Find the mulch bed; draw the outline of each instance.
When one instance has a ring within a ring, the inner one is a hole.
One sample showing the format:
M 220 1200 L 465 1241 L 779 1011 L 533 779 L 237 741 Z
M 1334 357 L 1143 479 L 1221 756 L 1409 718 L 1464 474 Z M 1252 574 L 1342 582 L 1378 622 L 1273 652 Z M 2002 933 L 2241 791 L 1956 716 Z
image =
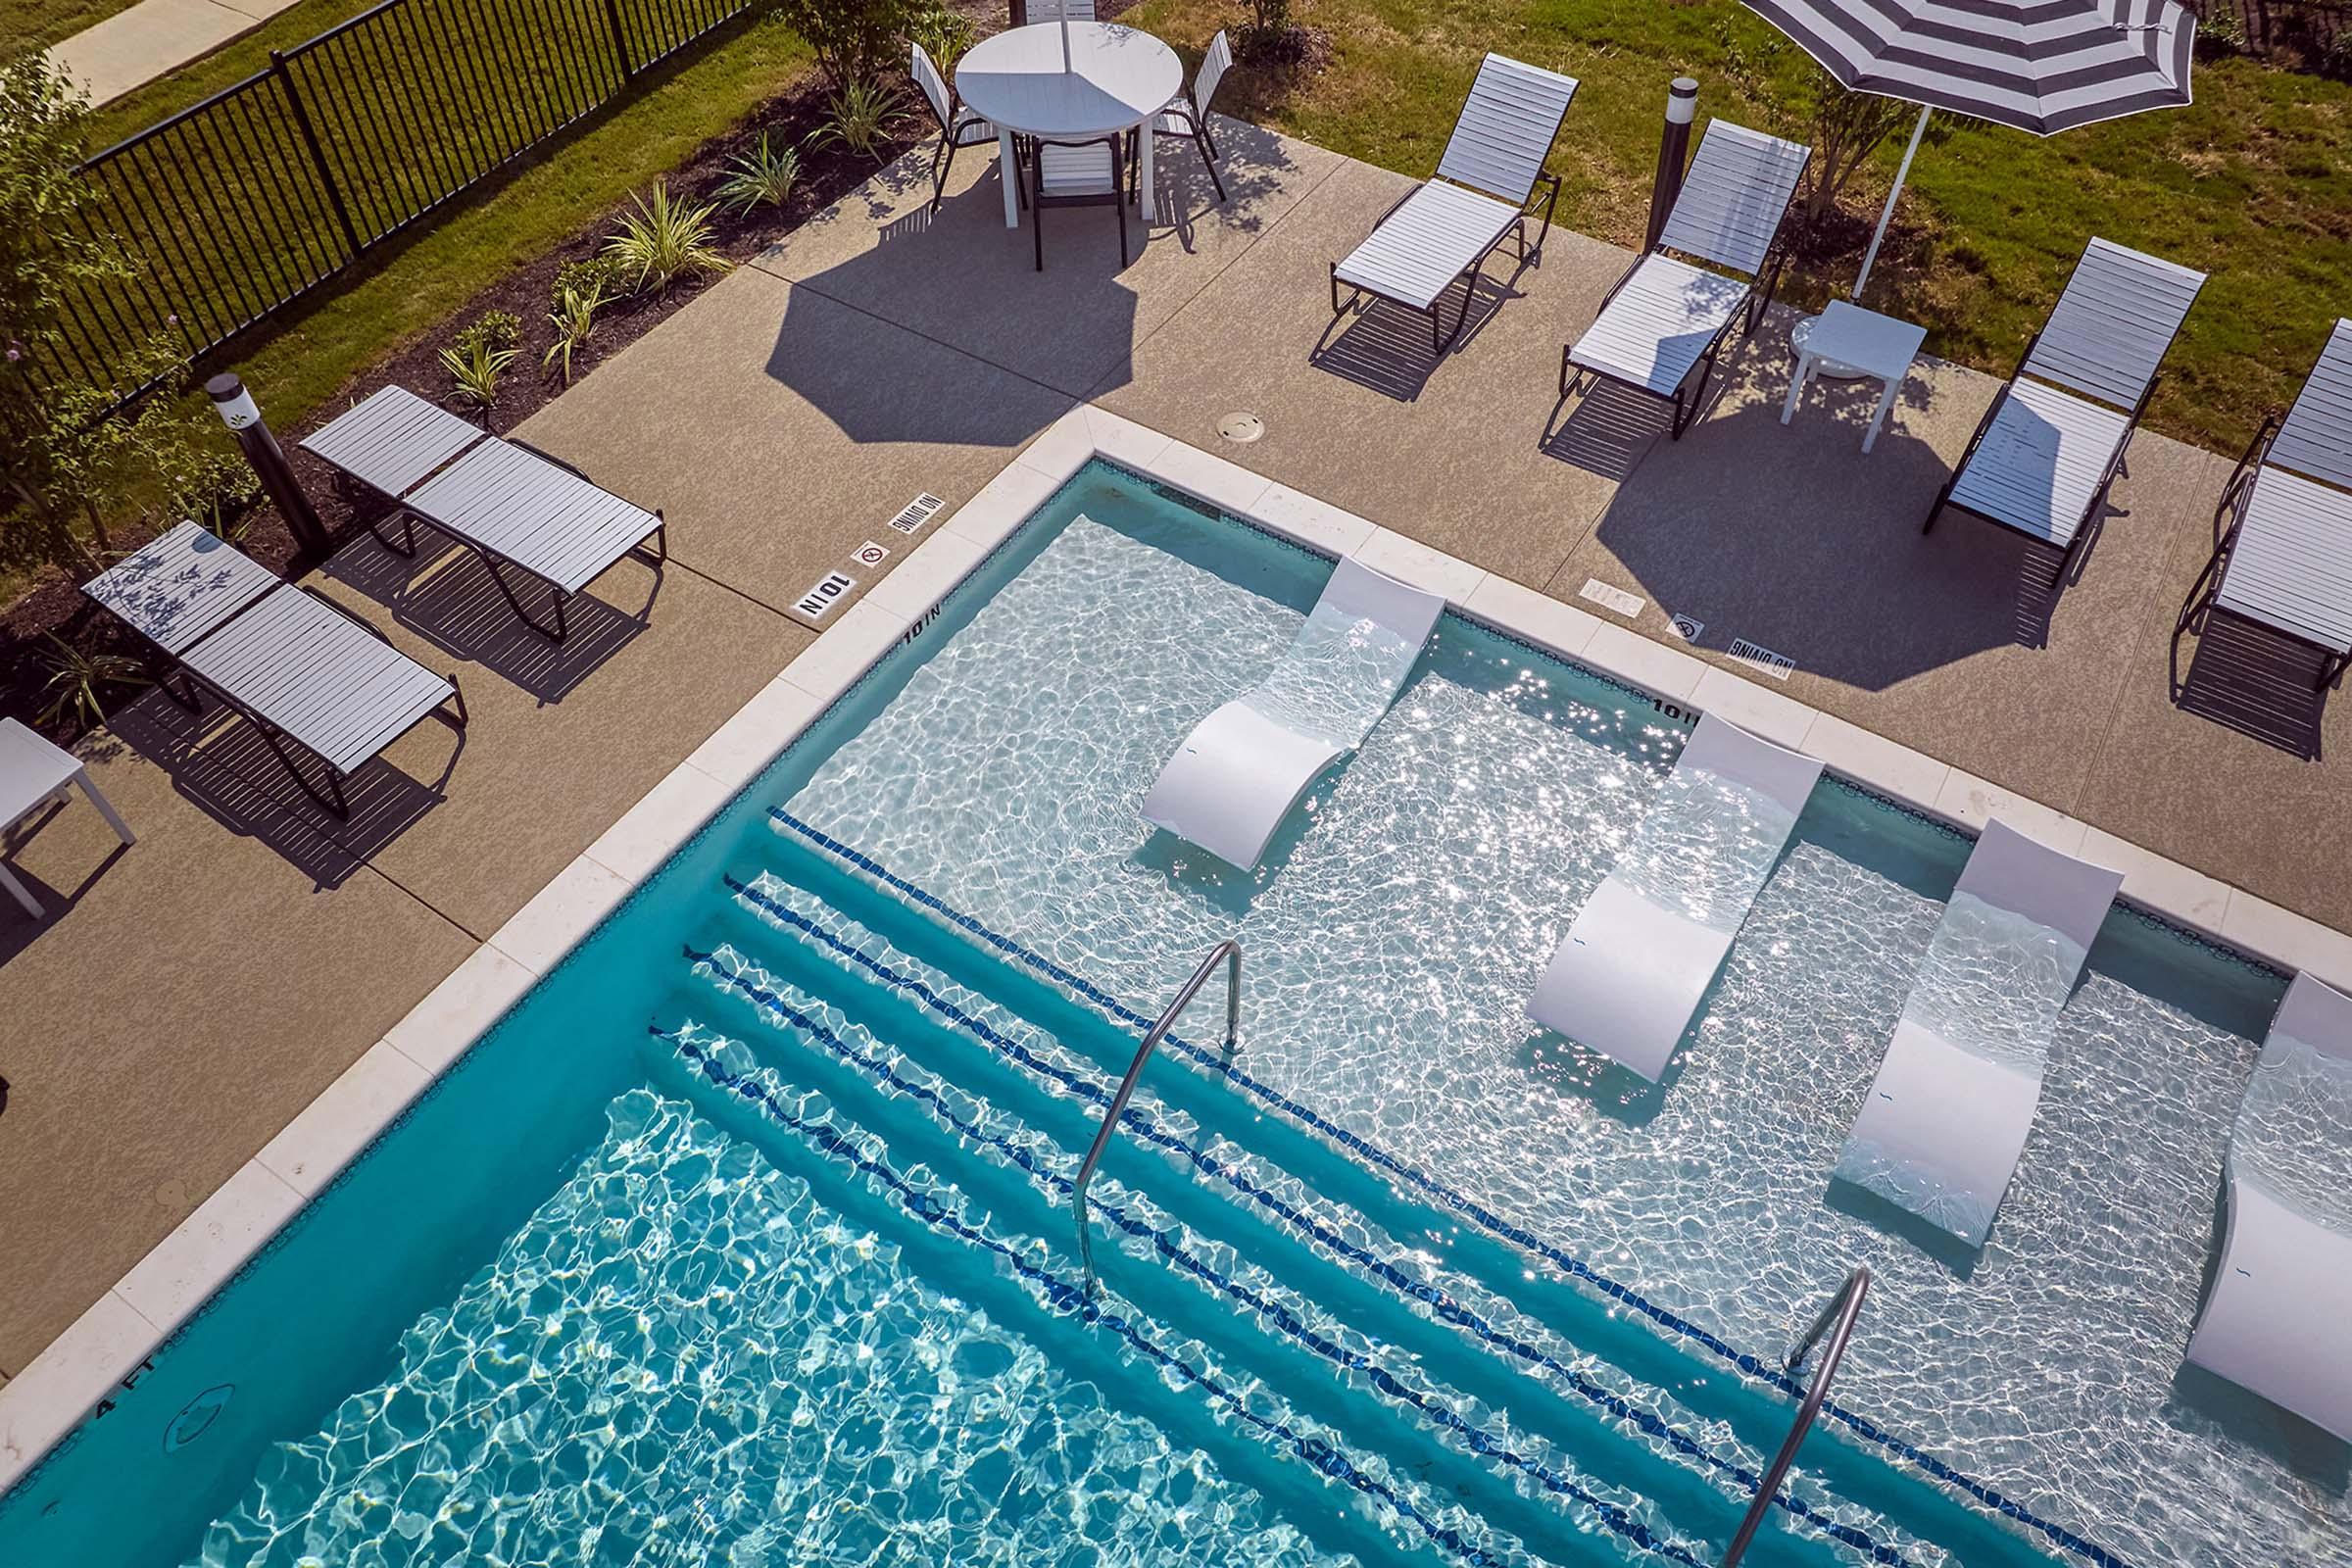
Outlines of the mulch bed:
M 507 431 L 565 389 L 558 371 L 541 372 L 541 360 L 556 335 L 549 321 L 553 279 L 563 264 L 595 256 L 625 205 L 585 227 L 561 246 L 486 287 L 447 319 L 371 365 L 307 420 L 275 430 L 305 490 L 334 538 L 344 541 L 359 522 L 353 501 L 334 482 L 330 469 L 296 447 L 298 438 L 386 384 L 398 383 L 460 408 L 439 354 L 458 329 L 489 311 L 507 311 L 522 321 L 522 340 L 486 419 L 492 430 Z M 667 176 L 672 195 L 698 203 L 710 201 L 729 165 L 766 131 L 774 144 L 801 148 L 801 174 L 785 206 L 715 213 L 715 249 L 733 263 L 748 260 L 869 178 L 881 165 L 834 144 L 808 148 L 803 139 L 826 119 L 828 91 L 821 78 L 811 77 L 770 102 L 735 130 L 706 144 Z M 65 581 L 49 581 L 0 612 L 0 714 L 15 716 L 67 744 L 87 728 L 75 715 L 41 723 L 53 635 L 85 652 L 139 653 L 138 641 Z M 675 279 L 667 291 L 610 302 L 598 312 L 593 337 L 572 359 L 575 381 L 695 299 L 715 277 L 694 274 Z M 265 498 L 232 521 L 237 547 L 290 577 L 315 563 L 300 560 L 283 518 Z M 930 116 L 908 92 L 910 115 L 885 152 L 886 162 L 932 132 Z M 106 695 L 111 705 L 134 698 L 134 688 L 115 688 Z M 116 549 L 135 548 L 141 539 L 117 535 Z

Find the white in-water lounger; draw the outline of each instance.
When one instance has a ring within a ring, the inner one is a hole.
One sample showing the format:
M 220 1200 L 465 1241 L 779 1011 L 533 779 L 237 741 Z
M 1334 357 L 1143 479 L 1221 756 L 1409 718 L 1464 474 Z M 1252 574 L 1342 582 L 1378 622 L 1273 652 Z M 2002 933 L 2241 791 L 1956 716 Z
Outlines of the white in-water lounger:
M 1823 764 L 1708 715 L 1703 716 L 1617 865 L 1585 904 L 1546 969 L 1527 1009 L 1536 1022 L 1613 1058 L 1653 1082 L 1661 1077 L 1817 782 Z
M 1141 808 L 1144 818 L 1244 869 L 1253 867 L 1284 817 L 1323 768 L 1359 747 L 1400 690 L 1446 603 L 1443 597 L 1411 587 L 1349 558 L 1342 558 L 1291 648 L 1255 689 L 1218 708 L 1194 728 L 1163 768 Z
M 2123 875 L 2048 848 L 1996 820 L 1987 823 L 1960 877 L 1911 987 L 1887 1053 L 1844 1145 L 1835 1172 L 1978 1247 L 1984 1244 L 2033 1126 L 2055 1024 L 2121 883 Z
M 2232 1132 L 2226 1169 L 2229 1200 L 2226 1246 L 2209 1298 L 2187 1348 L 2188 1359 L 2352 1442 L 2352 1000 L 2306 975 L 2296 976 L 2272 1024 Z

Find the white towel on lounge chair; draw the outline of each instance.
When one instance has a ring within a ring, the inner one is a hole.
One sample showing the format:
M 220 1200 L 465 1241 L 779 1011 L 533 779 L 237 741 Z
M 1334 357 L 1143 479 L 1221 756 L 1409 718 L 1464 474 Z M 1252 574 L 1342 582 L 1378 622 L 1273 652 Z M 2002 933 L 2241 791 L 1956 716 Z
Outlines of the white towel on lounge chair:
M 1548 965 L 1527 1009 L 1536 1022 L 1613 1058 L 1654 1082 L 1662 1075 L 1818 780 L 1823 764 L 1708 715 L 1702 718 L 1618 863 L 1583 906 Z
M 1841 1152 L 1835 1174 L 1907 1208 L 1974 1246 L 1984 1245 L 2035 1116 L 2048 1047 L 2058 1018 L 2122 880 L 2123 874 L 2063 855 L 1994 820 L 1988 823 L 1970 857 L 1914 980 L 1890 1045 Z
M 2225 1248 L 2212 1289 L 2187 1348 L 2187 1360 L 2240 1385 L 2347 1441 L 2352 1441 L 2352 1000 L 2304 974 L 2294 980 L 2272 1024 L 2232 1132 L 2226 1168 L 2229 1207 Z
M 1196 726 L 1162 769 L 1141 808 L 1144 818 L 1242 868 L 1253 867 L 1283 817 L 1324 768 L 1359 746 L 1401 689 L 1446 602 L 1349 559 L 1342 559 L 1291 648 L 1256 688 L 1217 709 Z

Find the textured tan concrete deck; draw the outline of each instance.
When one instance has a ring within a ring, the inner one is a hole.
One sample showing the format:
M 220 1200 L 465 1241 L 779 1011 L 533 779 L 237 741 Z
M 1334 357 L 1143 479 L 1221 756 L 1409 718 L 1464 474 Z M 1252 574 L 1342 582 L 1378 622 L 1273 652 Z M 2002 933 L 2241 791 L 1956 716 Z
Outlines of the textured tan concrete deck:
M 91 748 L 95 773 L 142 836 L 124 853 L 84 806 L 34 822 L 12 858 L 54 909 L 37 925 L 0 909 L 0 1071 L 14 1083 L 0 1141 L 0 1376 L 15 1372 L 812 636 L 790 605 L 827 569 L 851 570 L 864 592 L 906 552 L 883 520 L 924 489 L 959 504 L 1081 395 L 1525 584 L 1570 599 L 1592 577 L 1642 597 L 1636 631 L 1665 641 L 1674 612 L 1705 622 L 1692 651 L 1717 663 L 1740 636 L 1795 660 L 1788 694 L 2337 927 L 2352 924 L 2342 835 L 2324 831 L 2347 709 L 2295 690 L 2294 655 L 2238 637 L 2183 648 L 2188 707 L 2175 705 L 2166 673 L 2171 622 L 2199 566 L 2227 461 L 2144 435 L 2079 581 L 2052 595 L 2047 568 L 2003 531 L 1956 516 L 1923 539 L 1917 521 L 1995 386 L 1981 374 L 1923 366 L 1871 456 L 1857 450 L 1870 393 L 1825 385 L 1788 428 L 1777 417 L 1789 361 L 1771 326 L 1740 350 L 1704 421 L 1670 443 L 1657 408 L 1619 396 L 1558 407 L 1558 355 L 1629 259 L 1615 248 L 1554 230 L 1539 268 L 1494 267 L 1459 351 L 1433 361 L 1422 320 L 1383 307 L 1332 323 L 1325 271 L 1406 183 L 1400 176 L 1237 125 L 1224 133 L 1233 202 L 1219 209 L 1188 149 L 1164 152 L 1161 220 L 1124 272 L 1106 210 L 1048 214 L 1046 271 L 1032 270 L 1030 231 L 1004 229 L 992 159 L 967 158 L 936 218 L 913 163 L 900 165 L 597 370 L 519 432 L 670 518 L 673 560 L 662 576 L 625 562 L 598 583 L 572 646 L 559 653 L 515 626 L 477 566 L 460 554 L 405 564 L 362 538 L 317 581 L 422 660 L 459 672 L 474 716 L 464 745 L 426 725 L 367 773 L 356 824 L 339 826 L 296 798 L 244 725 L 191 722 L 151 694 Z M 1218 418 L 1244 409 L 1263 417 L 1262 441 L 1222 446 Z M 867 539 L 894 551 L 879 570 L 848 562 Z

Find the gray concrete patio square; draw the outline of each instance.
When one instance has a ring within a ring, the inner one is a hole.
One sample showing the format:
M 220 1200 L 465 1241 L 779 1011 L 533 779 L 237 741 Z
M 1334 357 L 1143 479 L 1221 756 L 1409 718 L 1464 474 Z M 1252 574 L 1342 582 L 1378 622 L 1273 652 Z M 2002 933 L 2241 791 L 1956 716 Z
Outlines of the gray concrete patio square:
M 1624 263 L 1623 252 L 1555 227 L 1537 267 L 1517 270 L 1508 246 L 1488 264 L 1461 345 L 1441 360 L 1432 353 L 1428 318 L 1382 301 L 1334 321 L 1328 268 L 1351 249 L 1413 181 L 1349 160 L 1094 389 L 1094 400 L 1114 411 L 1531 586 L 1541 586 L 1564 559 L 1612 491 L 1610 480 L 1557 462 L 1540 447 L 1543 420 L 1555 396 L 1560 342 L 1589 319 Z M 1259 414 L 1267 433 L 1246 449 L 1220 442 L 1216 421 L 1235 409 Z
M 1796 661 L 1787 693 L 1996 783 L 2069 809 L 2078 802 L 2128 673 L 2121 652 L 2159 616 L 2177 542 L 2209 513 L 2228 465 L 2180 444 L 2144 436 L 2132 447 L 2131 469 L 2071 584 L 2057 587 L 2057 554 L 1982 520 L 1950 512 L 1924 537 L 1919 525 L 1996 387 L 1989 378 L 1937 363 L 1914 371 L 1903 405 L 1870 455 L 1859 453 L 1859 430 L 1877 387 L 1819 394 L 1787 428 L 1778 419 L 1792 364 L 1782 319 L 1766 324 L 1733 363 L 1729 386 L 1681 441 L 1658 441 L 1602 510 L 1590 535 L 1547 585 L 1554 596 L 1573 599 L 1589 577 L 1642 595 L 1642 630 L 1668 639 L 1676 612 L 1705 623 L 1694 650 L 1717 659 L 1739 637 Z
M 96 812 L 77 802 L 34 825 L 14 862 L 53 911 L 43 923 L 0 918 L 0 1069 L 11 1081 L 0 1171 L 0 1365 L 16 1372 L 273 1135 L 473 948 L 466 934 L 386 879 L 365 869 L 329 893 L 267 840 L 235 829 L 149 759 L 109 737 L 86 753 L 100 786 L 139 833 L 138 845 L 123 851 Z M 265 779 L 274 765 L 238 725 L 211 745 L 240 754 L 218 771 Z M 126 731 L 171 724 L 154 710 L 178 711 L 153 692 L 118 719 Z
M 991 148 L 959 153 L 947 199 L 933 216 L 926 154 L 903 159 L 831 212 L 809 222 L 754 262 L 760 269 L 1077 397 L 1124 362 L 1134 342 L 1154 330 L 1345 161 L 1324 150 L 1220 117 L 1216 122 L 1227 201 L 1220 206 L 1197 153 L 1173 143 L 1158 150 L 1157 219 L 1149 226 L 1129 213 L 1131 265 L 1120 269 L 1115 224 L 1107 208 L 1054 209 L 1044 220 L 1045 270 L 1034 270 L 1032 220 L 1012 231 L 1004 224 L 1002 189 Z
M 664 508 L 677 560 L 784 611 L 831 567 L 846 567 L 868 589 L 879 572 L 848 565 L 851 552 L 871 539 L 903 555 L 909 541 L 883 526 L 908 500 L 927 490 L 958 505 L 1070 405 L 1070 397 L 808 288 L 747 267 L 527 421 L 518 433 L 644 506 Z

